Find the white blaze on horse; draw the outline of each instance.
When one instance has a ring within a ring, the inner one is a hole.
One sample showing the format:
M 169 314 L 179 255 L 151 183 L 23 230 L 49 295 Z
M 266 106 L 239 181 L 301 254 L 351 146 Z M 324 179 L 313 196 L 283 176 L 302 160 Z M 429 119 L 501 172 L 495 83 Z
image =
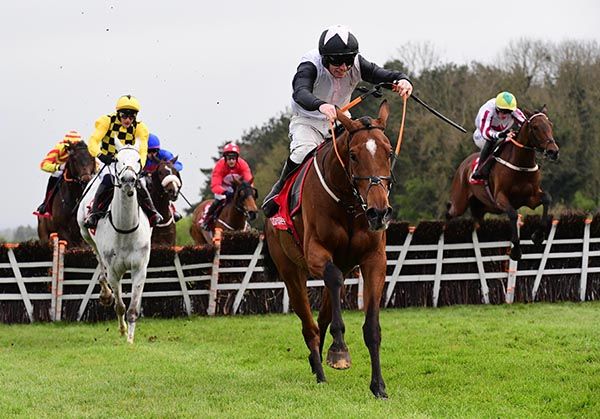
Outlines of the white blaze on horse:
M 138 204 L 136 188 L 142 168 L 139 153 L 139 141 L 136 141 L 135 146 L 125 145 L 115 138 L 116 154 L 116 162 L 106 168 L 114 170 L 113 179 L 115 185 L 112 202 L 107 216 L 99 220 L 95 232 L 87 229 L 83 225 L 95 193 L 95 187 L 88 192 L 80 204 L 77 217 L 82 236 L 93 248 L 103 273 L 99 281 L 101 286 L 100 302 L 105 305 L 110 305 L 114 300 L 121 336 L 127 334 L 127 341 L 133 344 L 136 321 L 140 314 L 142 294 L 146 277 L 147 267 L 150 256 L 152 231 L 148 219 Z M 132 278 L 131 299 L 127 313 L 127 322 L 129 326 L 125 323 L 125 305 L 123 301 L 121 279 L 128 269 Z

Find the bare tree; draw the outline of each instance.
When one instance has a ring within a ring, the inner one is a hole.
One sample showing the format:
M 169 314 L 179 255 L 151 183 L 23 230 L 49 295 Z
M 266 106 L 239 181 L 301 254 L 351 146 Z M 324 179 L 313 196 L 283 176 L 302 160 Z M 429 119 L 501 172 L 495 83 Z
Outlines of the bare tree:
M 431 69 L 441 64 L 442 60 L 433 43 L 429 41 L 417 42 L 409 41 L 397 49 L 397 59 L 404 63 L 413 75 L 419 75 L 424 69 Z

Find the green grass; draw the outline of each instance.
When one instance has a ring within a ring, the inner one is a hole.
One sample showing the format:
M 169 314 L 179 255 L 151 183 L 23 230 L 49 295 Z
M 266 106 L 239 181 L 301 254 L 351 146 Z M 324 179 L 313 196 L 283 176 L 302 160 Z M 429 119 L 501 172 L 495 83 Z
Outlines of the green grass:
M 64 324 L 0 325 L 0 416 L 55 417 L 336 417 L 600 417 L 600 303 L 566 304 L 459 306 L 437 309 L 386 310 L 382 312 L 382 368 L 390 399 L 385 401 L 375 399 L 369 391 L 370 365 L 361 332 L 363 317 L 361 312 L 344 312 L 347 340 L 353 361 L 352 369 L 336 371 L 326 367 L 327 384 L 317 385 L 307 362 L 308 353 L 301 336 L 299 319 L 294 315 L 275 315 L 162 320 L 145 318 L 138 322 L 135 345 L 128 345 L 118 334 L 116 321 L 93 324 Z

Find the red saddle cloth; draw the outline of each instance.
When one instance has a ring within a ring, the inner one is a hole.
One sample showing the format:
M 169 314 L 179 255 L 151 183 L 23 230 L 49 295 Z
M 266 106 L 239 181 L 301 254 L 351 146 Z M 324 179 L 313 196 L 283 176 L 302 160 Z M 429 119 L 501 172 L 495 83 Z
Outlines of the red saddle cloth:
M 277 197 L 274 198 L 275 202 L 279 205 L 279 210 L 270 220 L 273 226 L 278 230 L 291 231 L 294 237 L 299 244 L 301 241 L 297 231 L 293 224 L 292 217 L 301 208 L 303 186 L 307 172 L 314 159 L 315 158 L 310 158 L 297 170 L 287 179 L 283 187 Z M 299 178 L 299 185 L 300 191 L 297 202 L 290 202 L 290 195 L 293 189 L 294 185 Z M 290 208 L 292 204 L 294 207 Z
M 475 185 L 481 185 L 485 184 L 485 180 L 481 179 L 473 179 L 470 175 L 469 178 L 469 183 Z M 476 157 L 471 164 L 471 175 L 477 169 L 479 162 L 479 157 Z

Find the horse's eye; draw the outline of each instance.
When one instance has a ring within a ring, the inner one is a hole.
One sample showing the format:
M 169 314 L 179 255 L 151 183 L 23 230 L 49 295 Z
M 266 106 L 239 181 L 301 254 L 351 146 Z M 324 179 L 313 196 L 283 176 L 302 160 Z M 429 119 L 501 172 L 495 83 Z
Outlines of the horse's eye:
M 357 159 L 356 155 L 352 152 L 350 154 L 350 159 L 356 162 L 357 160 Z

